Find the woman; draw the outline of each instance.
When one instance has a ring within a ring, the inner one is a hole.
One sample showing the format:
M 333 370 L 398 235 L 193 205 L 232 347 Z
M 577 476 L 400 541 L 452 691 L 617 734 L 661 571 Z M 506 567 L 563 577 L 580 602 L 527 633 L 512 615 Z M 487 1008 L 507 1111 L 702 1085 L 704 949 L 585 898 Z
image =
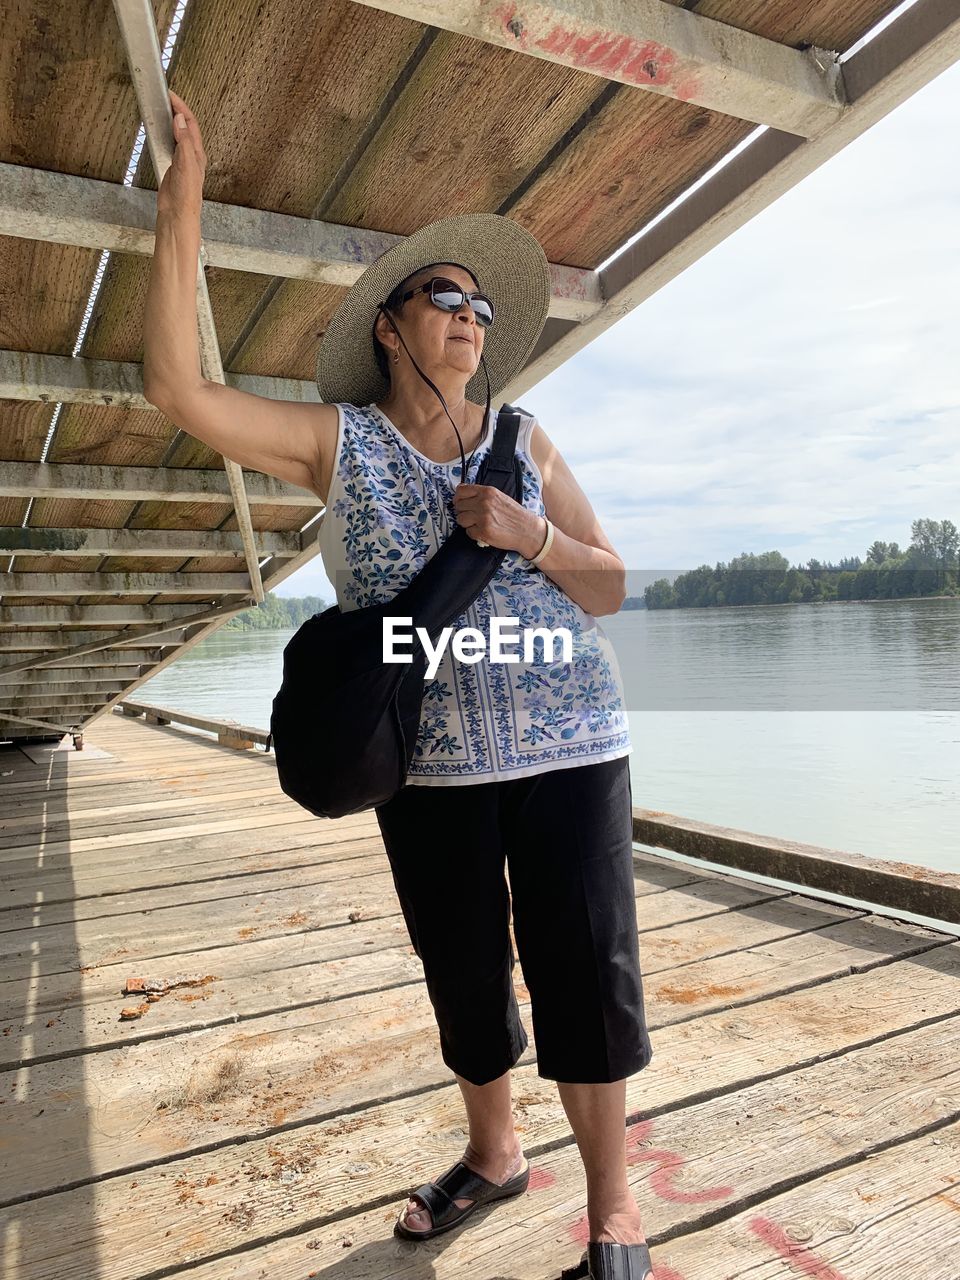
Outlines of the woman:
M 514 994 L 510 910 L 532 1011 L 539 1075 L 555 1080 L 586 1170 L 589 1242 L 579 1266 L 563 1273 L 601 1280 L 644 1280 L 652 1273 L 639 1213 L 626 1176 L 625 1079 L 648 1064 L 653 1054 L 644 1018 L 632 860 L 631 749 L 616 658 L 595 616 L 616 611 L 623 600 L 624 568 L 567 465 L 534 418 L 522 411 L 517 447 L 523 474 L 522 502 L 475 480 L 496 425 L 490 401 L 523 368 L 544 326 L 550 294 L 549 266 L 537 241 L 515 222 L 492 214 L 462 215 L 425 226 L 376 260 L 351 287 L 325 333 L 316 362 L 322 405 L 267 401 L 203 379 L 197 356 L 194 290 L 205 157 L 197 121 L 172 92 L 177 147 L 158 194 L 157 236 L 145 316 L 144 393 L 182 428 L 238 462 L 313 489 L 327 502 L 319 546 L 342 610 L 392 599 L 459 524 L 479 543 L 507 551 L 490 584 L 455 625 L 484 631 L 496 616 L 518 618 L 520 628 L 568 628 L 574 642 L 566 661 L 541 644 L 512 662 L 458 660 L 449 646 L 425 690 L 418 739 L 404 789 L 375 811 L 411 942 L 420 958 L 438 1025 L 442 1058 L 455 1074 L 467 1111 L 469 1141 L 461 1161 L 411 1196 L 394 1230 L 405 1238 L 424 1239 L 450 1229 L 482 1204 L 523 1193 L 530 1177 L 511 1114 L 510 1071 L 529 1044 Z M 483 370 L 486 408 L 477 403 Z M 459 451 L 451 458 L 451 425 Z

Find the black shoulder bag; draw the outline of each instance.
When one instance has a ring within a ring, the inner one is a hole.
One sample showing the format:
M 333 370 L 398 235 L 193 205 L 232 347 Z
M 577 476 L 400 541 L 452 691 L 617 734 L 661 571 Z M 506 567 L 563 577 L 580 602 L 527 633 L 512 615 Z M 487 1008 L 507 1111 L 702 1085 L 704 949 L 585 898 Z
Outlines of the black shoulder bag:
M 460 616 L 492 579 L 506 554 L 506 549 L 479 547 L 459 525 L 413 579 L 390 600 L 374 606 L 342 612 L 336 604 L 307 620 L 283 649 L 283 682 L 273 701 L 270 728 L 282 791 L 318 817 L 338 818 L 383 804 L 403 787 L 418 734 L 428 657 L 414 630 L 423 627 L 434 646 L 443 628 Z M 522 476 L 516 446 L 521 413 L 506 403 L 500 409 L 492 445 L 475 482 L 494 486 L 521 502 Z M 414 648 L 409 662 L 383 662 L 383 618 L 391 616 L 410 617 Z

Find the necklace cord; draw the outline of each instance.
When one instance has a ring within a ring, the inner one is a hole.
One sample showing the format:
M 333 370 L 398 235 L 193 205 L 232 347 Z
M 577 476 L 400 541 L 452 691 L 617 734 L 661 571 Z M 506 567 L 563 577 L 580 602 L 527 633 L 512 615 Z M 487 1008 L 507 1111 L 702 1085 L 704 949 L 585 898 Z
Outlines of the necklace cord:
M 461 482 L 465 482 L 469 465 L 466 459 L 459 430 L 450 413 L 443 395 L 437 387 L 421 369 L 410 352 L 403 337 L 383 303 L 378 306 L 390 323 L 399 338 L 419 375 L 429 385 L 440 400 L 442 406 L 456 433 L 461 459 Z M 485 434 L 490 411 L 491 391 L 489 375 L 485 361 L 481 352 L 480 361 L 484 371 L 486 383 L 486 403 L 481 440 Z M 479 439 L 470 456 L 471 463 L 480 443 Z

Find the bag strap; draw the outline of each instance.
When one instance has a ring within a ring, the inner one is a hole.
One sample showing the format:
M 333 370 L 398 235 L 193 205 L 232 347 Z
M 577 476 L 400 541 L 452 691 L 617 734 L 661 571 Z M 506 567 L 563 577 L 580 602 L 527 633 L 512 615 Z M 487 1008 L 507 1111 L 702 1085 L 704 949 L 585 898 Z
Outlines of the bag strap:
M 506 549 L 492 547 L 480 548 L 459 524 L 438 550 L 408 584 L 390 600 L 377 607 L 385 615 L 411 616 L 415 627 L 425 627 L 433 642 L 443 629 L 463 613 L 484 589 L 497 571 L 507 553 Z M 476 482 L 496 487 L 519 502 L 522 496 L 522 472 L 516 448 L 522 413 L 513 406 L 504 403 L 499 412 L 491 449 L 481 465 Z
M 490 451 L 481 466 L 476 483 L 486 483 L 505 491 L 508 487 L 510 476 L 513 470 L 520 423 L 520 411 L 512 406 L 505 404 L 500 409 Z

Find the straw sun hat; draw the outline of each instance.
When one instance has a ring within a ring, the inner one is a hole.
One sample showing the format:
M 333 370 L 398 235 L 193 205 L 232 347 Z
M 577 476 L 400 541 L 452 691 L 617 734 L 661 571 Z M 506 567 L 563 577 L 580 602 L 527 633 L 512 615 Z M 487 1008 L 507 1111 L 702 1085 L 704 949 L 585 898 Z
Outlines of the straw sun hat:
M 372 333 L 379 307 L 402 280 L 435 262 L 462 265 L 474 275 L 480 290 L 492 299 L 495 310 L 494 325 L 485 331 L 482 354 L 489 374 L 491 394 L 494 398 L 525 365 L 545 325 L 551 294 L 549 264 L 538 240 L 511 218 L 489 213 L 456 215 L 425 225 L 376 259 L 353 284 L 323 334 L 317 357 L 316 378 L 322 402 L 364 406 L 386 396 L 390 386 L 377 364 Z M 465 397 L 481 404 L 486 397 L 486 384 L 480 364 L 465 388 Z M 402 311 L 398 323 L 403 333 Z

